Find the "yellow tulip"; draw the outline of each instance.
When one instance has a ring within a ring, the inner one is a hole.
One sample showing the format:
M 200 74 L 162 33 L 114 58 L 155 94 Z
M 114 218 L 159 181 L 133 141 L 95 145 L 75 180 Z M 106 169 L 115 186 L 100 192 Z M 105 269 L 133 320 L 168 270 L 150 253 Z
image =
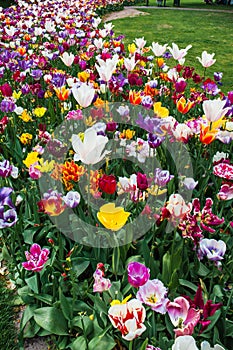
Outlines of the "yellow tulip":
M 97 213 L 97 217 L 101 224 L 107 228 L 113 231 L 117 231 L 122 228 L 125 224 L 130 214 L 129 212 L 125 212 L 123 207 L 115 207 L 115 203 L 108 203 L 100 207 L 100 211 Z

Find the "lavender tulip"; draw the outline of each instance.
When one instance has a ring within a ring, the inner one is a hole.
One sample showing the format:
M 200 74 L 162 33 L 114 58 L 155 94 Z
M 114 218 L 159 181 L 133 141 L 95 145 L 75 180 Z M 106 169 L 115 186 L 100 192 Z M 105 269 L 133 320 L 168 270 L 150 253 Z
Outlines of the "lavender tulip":
M 128 281 L 132 286 L 137 288 L 144 285 L 148 280 L 150 276 L 150 269 L 145 266 L 144 264 L 137 262 L 130 262 L 127 267 L 128 277 Z
M 221 260 L 222 260 L 226 250 L 226 245 L 224 241 L 220 240 L 218 241 L 214 239 L 205 239 L 207 238 L 200 240 L 199 255 L 200 259 L 202 259 L 205 255 L 209 260 L 217 262 Z
M 0 229 L 1 229 L 14 226 L 18 219 L 17 218 L 17 214 L 15 210 L 14 209 L 10 209 L 4 212 L 4 207 L 2 206 L 0 206 Z
M 156 279 L 152 280 L 148 280 L 143 286 L 140 286 L 136 296 L 137 299 L 141 301 L 147 305 L 151 307 L 152 310 L 162 314 L 166 314 L 166 306 L 169 300 L 167 298 L 167 289 L 160 280 Z

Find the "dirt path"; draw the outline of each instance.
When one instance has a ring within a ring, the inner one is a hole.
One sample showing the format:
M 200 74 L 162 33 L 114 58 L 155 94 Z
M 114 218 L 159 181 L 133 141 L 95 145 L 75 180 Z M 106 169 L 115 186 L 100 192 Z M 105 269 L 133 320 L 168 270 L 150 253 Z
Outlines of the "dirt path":
M 110 13 L 104 16 L 103 19 L 104 22 L 108 22 L 114 20 L 129 17 L 133 17 L 143 15 L 149 15 L 149 13 L 140 10 L 143 9 L 148 9 L 167 10 L 175 10 L 198 11 L 219 12 L 228 13 L 232 13 L 233 16 L 233 11 L 231 10 L 222 10 L 209 8 L 209 7 L 205 9 L 196 8 L 192 8 L 172 7 L 167 7 L 147 6 L 143 6 L 137 7 L 132 6 L 128 7 L 125 7 L 124 10 L 119 11 Z

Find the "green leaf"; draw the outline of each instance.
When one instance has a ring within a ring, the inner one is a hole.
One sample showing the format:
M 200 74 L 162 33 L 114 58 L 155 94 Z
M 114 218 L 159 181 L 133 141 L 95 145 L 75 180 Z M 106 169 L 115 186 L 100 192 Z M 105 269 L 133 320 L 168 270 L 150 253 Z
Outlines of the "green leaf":
M 83 315 L 79 316 L 76 316 L 72 321 L 72 326 L 74 326 L 78 327 L 83 330 L 84 334 L 88 335 L 92 333 L 93 331 L 93 322 L 88 316 L 84 316 Z
M 32 296 L 38 300 L 39 300 L 46 304 L 51 305 L 52 305 L 52 301 L 53 297 L 51 295 L 47 294 L 31 294 L 31 293 L 28 295 Z
M 189 288 L 195 292 L 196 292 L 197 288 L 197 286 L 192 283 L 188 281 L 183 279 L 179 279 L 180 286 L 181 285 Z
M 31 295 L 31 290 L 28 286 L 24 286 L 24 287 L 18 289 L 18 295 L 20 296 L 24 303 L 29 304 L 33 303 L 34 298 Z
M 68 300 L 64 295 L 61 290 L 61 288 L 59 288 L 59 297 L 61 304 L 61 309 L 65 318 L 68 320 L 72 319 L 71 318 L 72 312 L 71 307 L 72 303 L 72 299 L 68 298 L 70 299 L 70 303 Z
M 69 348 L 72 350 L 85 350 L 87 349 L 86 344 L 86 342 L 84 336 L 80 336 L 76 338 L 68 347 Z
M 31 290 L 37 294 L 39 293 L 38 287 L 38 283 L 37 276 L 35 273 L 33 276 L 29 278 L 25 278 L 25 281 L 27 285 L 28 285 Z
M 34 318 L 37 324 L 41 327 L 48 331 L 52 334 L 61 335 L 68 335 L 68 327 L 67 322 L 63 315 L 62 311 L 54 307 L 44 307 L 34 311 Z
M 141 344 L 140 350 L 146 350 L 148 343 L 148 338 L 146 338 L 142 345 Z
M 112 350 L 116 345 L 116 344 L 112 337 L 108 335 L 104 335 L 103 337 L 101 336 L 94 337 L 89 343 L 88 345 L 88 349 L 91 350 Z
M 169 252 L 168 252 L 163 256 L 162 263 L 162 281 L 166 284 L 168 284 L 170 280 L 171 274 L 171 258 Z
M 21 319 L 20 326 L 20 330 L 22 331 L 30 319 L 34 316 L 34 312 L 37 308 L 37 305 L 28 305 L 24 311 Z
M 207 276 L 210 272 L 210 271 L 204 264 L 200 262 L 200 266 L 198 271 L 198 275 L 202 276 L 203 277 Z
M 82 260 L 76 261 L 75 262 L 73 266 L 76 273 L 77 278 L 78 277 L 86 270 L 90 263 L 90 261 L 84 260 L 83 262 L 83 258 Z

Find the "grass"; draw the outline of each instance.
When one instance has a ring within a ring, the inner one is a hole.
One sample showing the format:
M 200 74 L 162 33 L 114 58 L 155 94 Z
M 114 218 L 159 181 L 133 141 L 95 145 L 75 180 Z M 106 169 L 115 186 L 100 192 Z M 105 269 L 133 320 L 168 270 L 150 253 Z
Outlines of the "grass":
M 162 44 L 168 43 L 170 45 L 174 42 L 181 48 L 185 48 L 188 44 L 192 44 L 192 47 L 187 54 L 185 64 L 194 66 L 199 74 L 204 74 L 203 68 L 196 57 L 201 55 L 202 51 L 206 50 L 209 53 L 215 53 L 216 63 L 211 67 L 207 69 L 207 75 L 211 77 L 214 72 L 223 72 L 223 85 L 222 90 L 225 92 L 233 90 L 233 72 L 232 68 L 233 46 L 233 10 L 231 13 L 202 11 L 173 10 L 164 8 L 153 9 L 151 7 L 140 9 L 149 15 L 142 15 L 135 17 L 119 19 L 111 22 L 114 24 L 114 31 L 116 35 L 123 34 L 125 37 L 125 45 L 132 43 L 135 38 L 143 37 L 147 42 L 148 47 L 153 41 Z M 181 5 L 186 6 L 186 3 L 195 4 L 187 0 Z M 210 5 L 210 7 L 218 8 L 218 6 Z M 233 6 L 227 6 L 227 8 L 233 8 Z
M 14 307 L 12 303 L 13 297 L 13 292 L 7 288 L 6 287 L 4 278 L 0 278 L 0 308 L 1 312 L 0 323 L 1 334 L 0 339 L 0 349 L 9 350 L 17 350 L 18 348 L 17 343 L 16 345 L 15 339 L 17 338 L 16 329 L 14 322 Z

